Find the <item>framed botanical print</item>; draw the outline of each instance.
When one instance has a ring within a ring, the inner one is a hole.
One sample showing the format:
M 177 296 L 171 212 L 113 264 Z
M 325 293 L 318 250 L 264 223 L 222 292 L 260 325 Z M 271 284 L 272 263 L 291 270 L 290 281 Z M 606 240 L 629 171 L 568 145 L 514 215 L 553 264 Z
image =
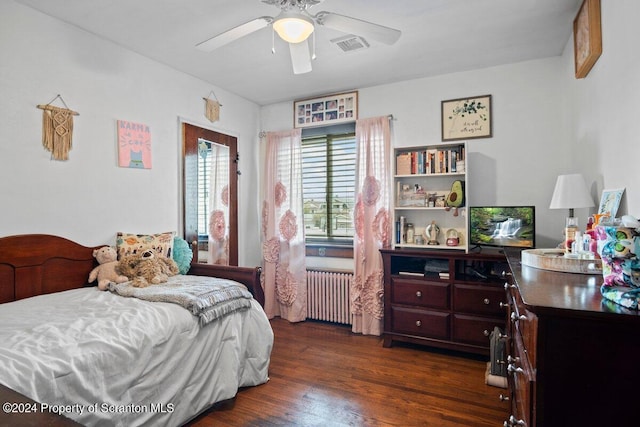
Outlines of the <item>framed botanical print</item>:
M 479 96 L 446 100 L 441 102 L 441 119 L 442 141 L 464 140 L 478 138 L 485 138 L 492 137 L 492 113 L 491 109 L 492 95 Z

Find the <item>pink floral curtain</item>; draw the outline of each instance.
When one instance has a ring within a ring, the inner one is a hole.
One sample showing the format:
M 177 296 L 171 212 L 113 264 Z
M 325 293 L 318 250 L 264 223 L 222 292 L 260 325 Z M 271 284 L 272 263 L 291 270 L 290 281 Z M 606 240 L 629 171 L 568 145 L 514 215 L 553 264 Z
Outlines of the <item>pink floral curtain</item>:
M 389 120 L 387 116 L 358 120 L 356 124 L 356 203 L 354 213 L 355 230 L 354 243 L 354 251 L 355 277 L 351 292 L 352 311 L 353 317 L 352 331 L 368 335 L 381 335 L 383 331 L 383 265 L 379 249 L 391 247 L 390 207 L 391 153 L 390 129 Z
M 261 279 L 265 295 L 265 312 L 269 318 L 279 316 L 293 322 L 304 321 L 306 317 L 306 301 L 307 297 L 302 190 L 302 172 L 301 129 L 270 133 L 266 134 L 265 174 L 262 183 L 262 223 L 261 238 L 263 258 Z

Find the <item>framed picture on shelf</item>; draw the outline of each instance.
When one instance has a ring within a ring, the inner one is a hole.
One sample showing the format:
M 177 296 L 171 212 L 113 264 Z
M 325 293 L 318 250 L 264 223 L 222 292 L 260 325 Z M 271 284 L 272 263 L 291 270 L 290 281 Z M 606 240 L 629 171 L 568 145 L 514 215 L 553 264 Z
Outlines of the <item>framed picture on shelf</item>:
M 342 123 L 355 121 L 358 117 L 358 91 L 331 95 L 315 98 L 300 100 L 294 102 L 294 128 L 300 128 Z
M 600 11 L 600 0 L 584 0 L 573 22 L 574 53 L 575 69 L 575 77 L 578 79 L 584 78 L 589 72 L 598 59 L 602 52 L 601 16 Z
M 598 214 L 609 214 L 610 218 L 615 218 L 624 192 L 624 188 L 620 189 L 613 189 L 603 190 L 599 206 Z
M 446 100 L 441 102 L 441 117 L 442 141 L 465 140 L 477 138 L 485 138 L 492 137 L 492 114 L 491 107 L 492 95 L 479 96 Z

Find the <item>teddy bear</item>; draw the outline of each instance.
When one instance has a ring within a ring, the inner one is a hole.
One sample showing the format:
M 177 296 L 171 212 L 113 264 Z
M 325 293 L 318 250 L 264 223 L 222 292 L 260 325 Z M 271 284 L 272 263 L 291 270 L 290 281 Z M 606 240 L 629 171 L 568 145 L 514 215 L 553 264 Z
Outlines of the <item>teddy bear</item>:
M 120 274 L 131 278 L 133 287 L 146 287 L 152 285 L 166 282 L 170 276 L 178 275 L 179 269 L 175 261 L 172 259 L 157 255 L 153 249 L 147 249 L 139 253 L 122 256 L 116 269 L 119 275 Z
M 116 249 L 110 246 L 104 246 L 93 251 L 93 256 L 95 257 L 99 264 L 90 272 L 88 282 L 90 283 L 98 279 L 98 288 L 101 290 L 106 290 L 110 282 L 121 283 L 128 281 L 129 278 L 116 272 L 116 266 L 118 265 Z

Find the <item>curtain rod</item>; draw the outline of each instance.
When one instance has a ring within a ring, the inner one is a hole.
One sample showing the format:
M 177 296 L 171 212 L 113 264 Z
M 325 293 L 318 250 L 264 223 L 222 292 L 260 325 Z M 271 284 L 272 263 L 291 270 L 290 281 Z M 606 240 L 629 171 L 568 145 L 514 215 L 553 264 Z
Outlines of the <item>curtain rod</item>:
M 259 136 L 260 140 L 261 139 L 265 137 L 266 137 L 267 132 L 265 131 L 260 131 L 258 136 Z M 389 114 L 387 117 L 389 121 L 395 120 L 395 116 L 394 118 L 393 114 Z

